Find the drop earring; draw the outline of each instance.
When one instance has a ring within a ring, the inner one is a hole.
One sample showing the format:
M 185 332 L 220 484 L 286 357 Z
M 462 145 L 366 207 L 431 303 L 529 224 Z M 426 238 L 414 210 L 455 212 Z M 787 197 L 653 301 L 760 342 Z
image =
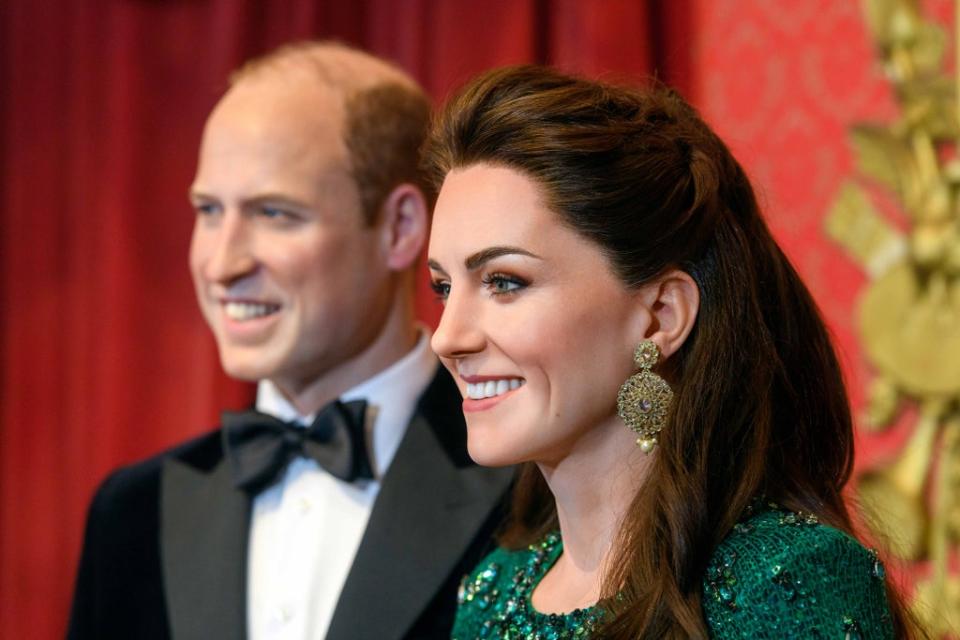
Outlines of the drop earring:
M 637 347 L 634 353 L 634 360 L 639 371 L 626 380 L 620 388 L 617 399 L 618 414 L 629 429 L 639 436 L 636 442 L 643 452 L 649 454 L 658 443 L 658 436 L 665 423 L 668 410 L 673 397 L 673 391 L 665 380 L 650 369 L 657 364 L 661 354 L 658 346 L 652 340 L 644 339 Z

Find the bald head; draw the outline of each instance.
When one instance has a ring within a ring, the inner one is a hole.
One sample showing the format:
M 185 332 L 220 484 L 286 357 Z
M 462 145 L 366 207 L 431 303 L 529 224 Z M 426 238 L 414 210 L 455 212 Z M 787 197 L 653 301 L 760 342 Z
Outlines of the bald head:
M 364 52 L 336 42 L 301 42 L 283 46 L 264 56 L 247 62 L 231 76 L 231 85 L 268 76 L 298 79 L 320 84 L 348 99 L 355 94 L 380 85 L 395 84 L 416 93 L 422 93 L 415 81 L 399 68 L 383 60 Z
M 413 79 L 399 68 L 379 58 L 336 42 L 301 42 L 283 46 L 264 56 L 249 61 L 231 76 L 231 88 L 218 106 L 239 100 L 256 100 L 256 94 L 267 94 L 274 98 L 261 100 L 256 109 L 268 109 L 276 117 L 292 120 L 294 126 L 303 127 L 306 143 L 310 142 L 311 130 L 333 128 L 339 135 L 339 145 L 346 155 L 346 164 L 356 185 L 367 222 L 374 222 L 384 200 L 397 185 L 406 183 L 414 185 L 432 202 L 432 187 L 419 168 L 419 149 L 425 138 L 430 116 L 430 101 Z M 329 144 L 329 138 L 315 143 Z

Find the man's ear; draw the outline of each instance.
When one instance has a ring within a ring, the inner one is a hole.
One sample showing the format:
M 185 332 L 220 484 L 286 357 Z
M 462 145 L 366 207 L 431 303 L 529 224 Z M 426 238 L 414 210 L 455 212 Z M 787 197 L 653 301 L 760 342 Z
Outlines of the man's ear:
M 404 271 L 416 264 L 417 259 L 426 242 L 429 224 L 428 207 L 424 196 L 420 189 L 409 183 L 397 185 L 388 195 L 381 207 L 380 216 L 387 267 L 395 271 Z
M 687 273 L 678 269 L 673 269 L 642 287 L 639 293 L 646 322 L 643 334 L 637 341 L 644 338 L 652 340 L 658 345 L 664 359 L 676 352 L 688 337 L 696 322 L 700 304 L 700 292 L 693 278 Z

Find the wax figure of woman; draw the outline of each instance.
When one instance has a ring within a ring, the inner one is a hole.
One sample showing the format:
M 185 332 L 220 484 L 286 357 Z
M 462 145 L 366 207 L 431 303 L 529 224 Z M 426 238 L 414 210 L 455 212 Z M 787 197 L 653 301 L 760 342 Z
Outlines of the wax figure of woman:
M 908 634 L 902 607 L 889 589 L 878 557 L 855 540 L 841 492 L 851 472 L 853 441 L 850 412 L 837 360 L 812 298 L 765 226 L 746 175 L 725 146 L 678 95 L 665 89 L 636 90 L 590 82 L 534 66 L 491 71 L 470 83 L 442 112 L 425 153 L 440 188 L 429 248 L 431 279 L 446 308 L 431 344 L 461 385 L 471 457 L 483 465 L 527 464 L 516 487 L 514 513 L 497 549 L 464 582 L 454 638 L 888 638 Z

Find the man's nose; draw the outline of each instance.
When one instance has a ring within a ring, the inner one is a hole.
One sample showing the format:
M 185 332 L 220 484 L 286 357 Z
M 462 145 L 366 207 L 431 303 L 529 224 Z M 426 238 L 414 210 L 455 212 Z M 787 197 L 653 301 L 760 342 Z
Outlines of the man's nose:
M 485 335 L 482 329 L 482 314 L 469 295 L 459 295 L 452 290 L 446 301 L 438 326 L 431 339 L 431 347 L 437 355 L 444 358 L 457 359 L 483 350 L 485 346 Z
M 257 265 L 252 249 L 251 229 L 241 214 L 227 210 L 212 235 L 213 247 L 205 267 L 205 274 L 208 280 L 223 283 L 228 283 L 250 273 Z

